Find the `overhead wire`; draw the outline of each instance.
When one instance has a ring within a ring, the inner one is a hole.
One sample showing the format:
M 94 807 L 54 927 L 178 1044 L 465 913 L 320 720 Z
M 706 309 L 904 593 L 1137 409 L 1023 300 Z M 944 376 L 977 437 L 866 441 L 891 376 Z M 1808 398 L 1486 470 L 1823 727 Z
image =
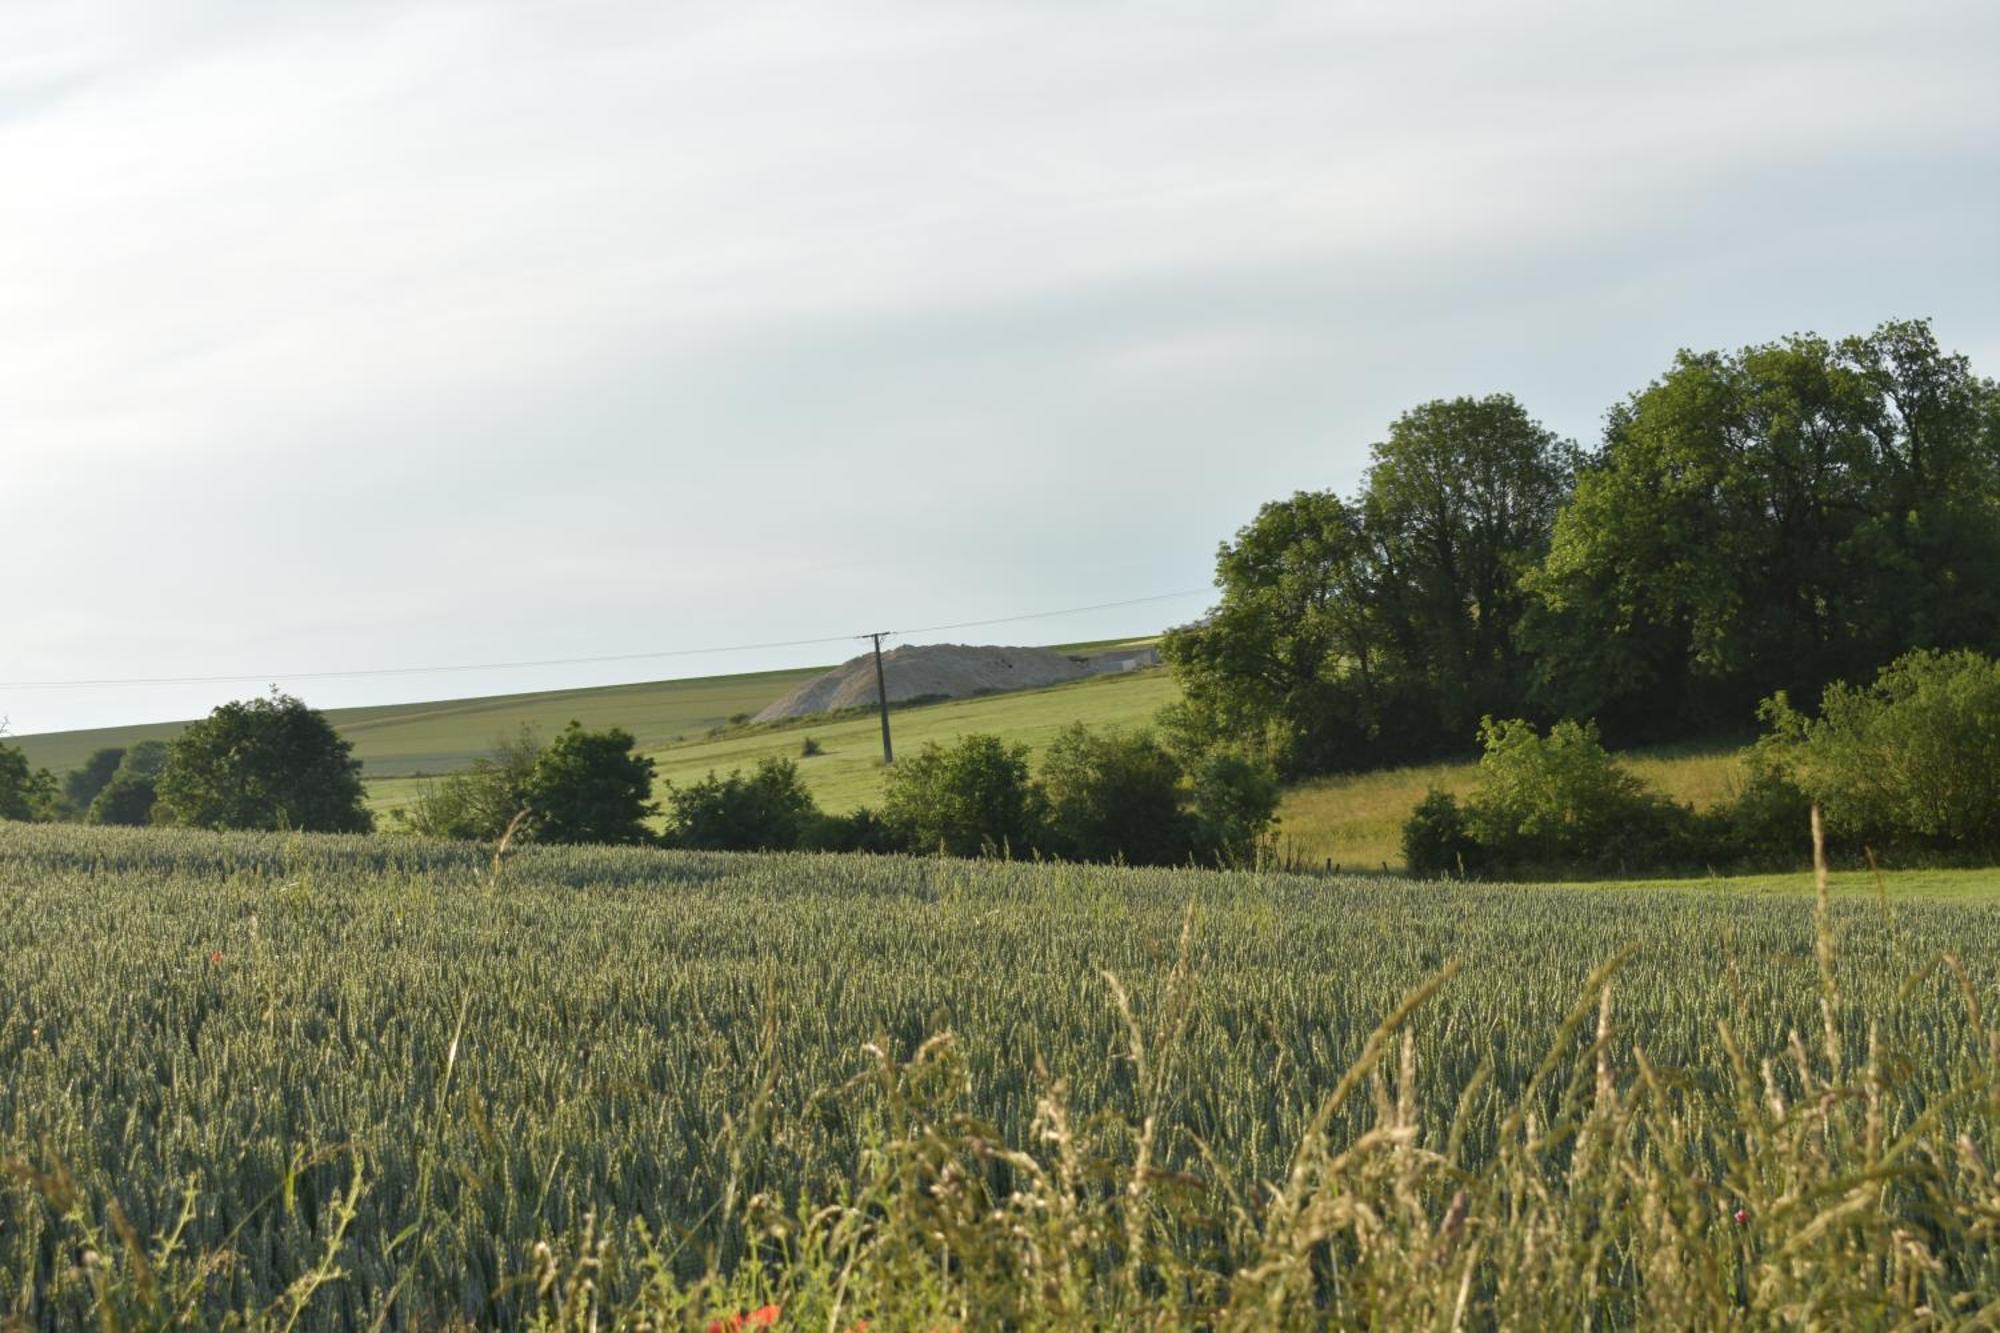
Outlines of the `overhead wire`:
M 609 664 L 771 650 L 849 642 L 862 635 L 830 635 L 810 638 L 645 652 L 494 662 L 291 672 L 248 672 L 235 674 L 117 678 L 96 678 L 0 682 L 0 690 L 120 688 L 348 679 Z M 887 637 L 902 637 L 1058 617 L 1166 601 L 1214 591 L 1210 587 L 1059 609 L 884 632 Z

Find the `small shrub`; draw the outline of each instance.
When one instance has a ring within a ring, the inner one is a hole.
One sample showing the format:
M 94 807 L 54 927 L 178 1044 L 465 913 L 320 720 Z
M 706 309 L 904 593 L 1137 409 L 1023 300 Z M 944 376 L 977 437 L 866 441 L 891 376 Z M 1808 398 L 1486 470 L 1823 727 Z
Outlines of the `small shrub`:
M 844 815 L 820 813 L 808 821 L 800 845 L 803 850 L 827 852 L 888 854 L 904 850 L 898 831 L 871 808 L 863 807 Z
M 820 755 L 824 752 L 822 744 L 815 738 L 809 735 L 803 738 L 801 749 L 801 757 L 809 758 Z
M 792 760 L 767 756 L 747 778 L 739 769 L 719 778 L 714 772 L 686 787 L 670 787 L 667 794 L 668 824 L 666 839 L 670 845 L 692 849 L 741 851 L 789 850 L 804 846 L 821 817 Z
M 1455 796 L 1433 788 L 1415 808 L 1402 830 L 1402 844 L 1407 873 L 1416 878 L 1461 877 L 1479 863 L 1479 848 L 1468 832 L 1464 814 Z
M 1045 754 L 1040 775 L 1045 811 L 1046 850 L 1074 860 L 1155 865 L 1184 862 L 1193 853 L 1195 824 L 1187 809 L 1180 764 L 1147 733 L 1093 732 L 1079 722 L 1061 730 Z
M 1692 810 L 1651 791 L 1604 750 L 1594 724 L 1560 721 L 1543 736 L 1527 721 L 1485 719 L 1480 730 L 1484 748 L 1476 788 L 1462 806 L 1450 797 L 1433 791 L 1415 810 L 1404 828 L 1406 862 L 1412 874 L 1437 875 L 1478 868 L 1516 876 L 1615 873 L 1680 866 L 1700 862 L 1699 824 Z
M 1733 798 L 1701 816 L 1703 850 L 1708 861 L 1719 868 L 1781 870 L 1795 868 L 1811 859 L 1809 846 L 1803 831 L 1809 828 L 1812 800 L 1778 768 L 1760 760 L 1755 750 L 1750 753 L 1750 776 Z
M 896 831 L 899 844 L 911 850 L 969 857 L 1037 846 L 1042 826 L 1039 791 L 1030 780 L 1026 746 L 1007 746 L 995 735 L 974 734 L 947 748 L 931 741 L 917 754 L 889 767 L 885 780 L 883 817 Z
M 1540 868 L 1559 873 L 1666 866 L 1684 857 L 1690 831 L 1691 811 L 1647 790 L 1641 780 L 1617 764 L 1601 745 L 1595 725 L 1562 720 L 1541 737 L 1529 723 L 1518 719 L 1495 723 L 1490 717 L 1481 726 L 1484 753 L 1480 762 L 1478 784 L 1465 806 L 1467 831 L 1487 864 L 1515 869 Z
M 1202 755 L 1193 765 L 1191 778 L 1195 825 L 1195 855 L 1204 863 L 1236 866 L 1253 863 L 1275 829 L 1283 788 L 1271 762 L 1231 749 L 1217 749 Z
M 2000 851 L 2000 664 L 1978 653 L 1918 651 L 1891 662 L 1866 689 L 1837 683 L 1825 690 L 1817 719 L 1798 712 L 1781 691 L 1759 710 L 1769 729 L 1757 749 L 1766 763 L 1822 807 L 1831 832 L 1844 840 L 1930 849 Z
M 423 836 L 496 842 L 529 803 L 529 781 L 544 748 L 532 729 L 524 726 L 514 737 L 498 740 L 491 755 L 476 760 L 469 770 L 448 776 L 438 783 L 427 782 L 410 808 L 396 812 L 396 818 L 403 826 Z M 517 838 L 532 840 L 532 830 L 517 830 Z

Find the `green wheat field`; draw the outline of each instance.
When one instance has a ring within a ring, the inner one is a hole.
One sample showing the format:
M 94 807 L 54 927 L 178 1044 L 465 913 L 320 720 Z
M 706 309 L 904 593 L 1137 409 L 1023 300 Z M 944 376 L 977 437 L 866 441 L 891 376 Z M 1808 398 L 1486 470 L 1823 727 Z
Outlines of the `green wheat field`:
M 516 854 L 397 838 L 0 826 L 0 1321 L 19 1327 L 692 1327 L 775 1306 L 788 1327 L 1220 1327 L 1842 1323 L 1929 1326 L 1991 1318 L 2000 1294 L 2000 1089 L 1990 1018 L 2000 1010 L 2000 918 L 1986 900 L 1854 888 L 1817 903 L 1804 876 L 1787 891 L 1544 888 L 940 860 L 529 848 Z

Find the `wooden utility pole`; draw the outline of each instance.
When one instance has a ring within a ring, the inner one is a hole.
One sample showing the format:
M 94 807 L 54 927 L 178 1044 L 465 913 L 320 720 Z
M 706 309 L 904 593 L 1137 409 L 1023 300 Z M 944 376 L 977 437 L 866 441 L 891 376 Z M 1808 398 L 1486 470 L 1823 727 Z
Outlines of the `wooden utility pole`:
M 883 761 L 885 765 L 893 764 L 893 751 L 891 737 L 889 711 L 881 646 L 881 641 L 889 632 L 878 632 L 867 635 L 873 642 L 882 735 Z

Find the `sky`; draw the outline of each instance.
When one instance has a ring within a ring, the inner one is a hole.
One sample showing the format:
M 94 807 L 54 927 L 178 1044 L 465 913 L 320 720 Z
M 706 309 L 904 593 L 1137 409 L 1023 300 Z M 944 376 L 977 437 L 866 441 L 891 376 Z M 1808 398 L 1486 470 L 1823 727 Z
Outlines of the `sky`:
M 1201 613 L 1217 547 L 1274 497 L 1356 484 L 1391 419 L 1430 398 L 1509 391 L 1550 427 L 1589 445 L 1610 405 L 1664 371 L 1674 353 L 1929 316 L 1942 342 L 2000 375 L 2000 7 L 1987 0 L 1779 3 L 954 3 L 375 3 L 371 0 L 7 0 L 0 14 L 0 710 L 15 734 L 185 717 L 276 683 L 329 708 L 840 661 L 857 635 L 1157 597 L 1157 601 L 916 638 L 1052 643 L 1151 631 Z M 299 679 L 317 673 L 675 652 L 686 656 L 518 669 Z M 222 676 L 209 684 L 39 688 L 34 683 Z M 699 655 L 690 650 L 819 638 L 834 642 Z

